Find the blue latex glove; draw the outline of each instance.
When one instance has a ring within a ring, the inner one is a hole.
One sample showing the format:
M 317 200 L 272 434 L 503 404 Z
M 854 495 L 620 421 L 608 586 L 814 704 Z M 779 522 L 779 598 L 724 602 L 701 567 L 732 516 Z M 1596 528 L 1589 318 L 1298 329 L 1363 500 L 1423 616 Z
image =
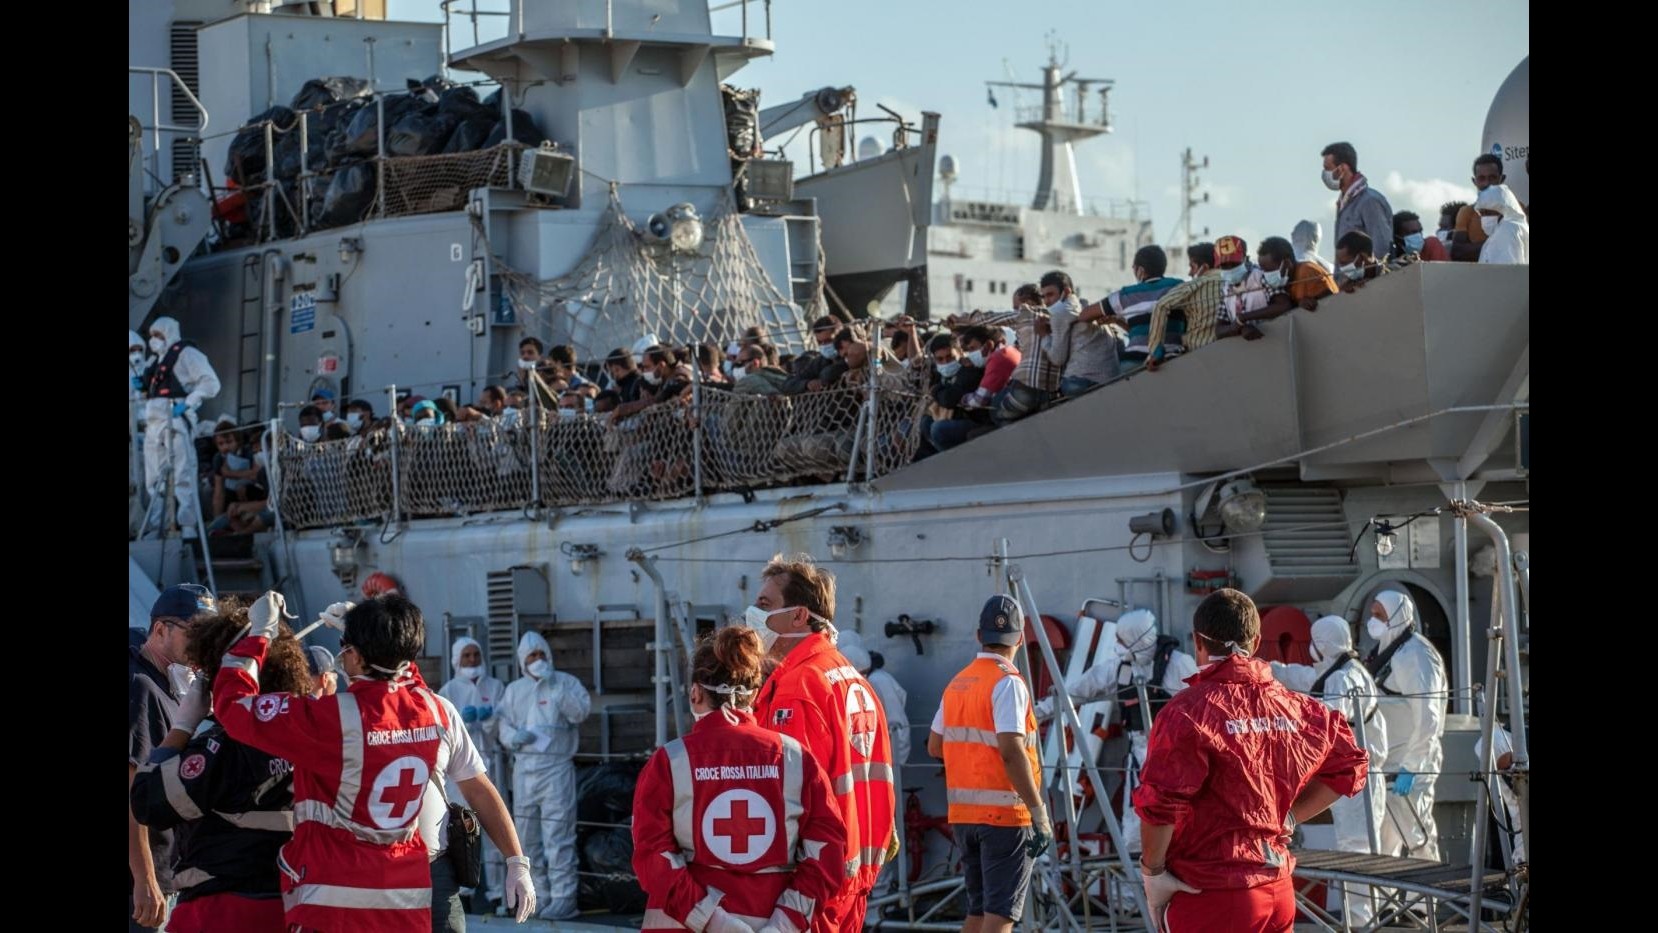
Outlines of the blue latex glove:
M 142 379 L 138 376 L 135 375 L 130 378 L 130 383 L 133 390 L 138 391 L 142 391 L 143 386 Z
M 1413 790 L 1415 775 L 1406 771 L 1401 771 L 1395 777 L 1393 781 L 1392 788 L 1393 792 L 1401 796 L 1407 796 Z
M 477 717 L 479 721 L 485 721 L 489 719 L 493 716 L 493 705 L 486 705 L 477 708 Z
M 473 723 L 479 720 L 477 707 L 469 705 L 462 707 L 461 712 L 463 722 L 468 723 Z
M 181 417 L 188 409 L 187 403 L 183 401 L 174 402 L 171 413 L 173 417 Z

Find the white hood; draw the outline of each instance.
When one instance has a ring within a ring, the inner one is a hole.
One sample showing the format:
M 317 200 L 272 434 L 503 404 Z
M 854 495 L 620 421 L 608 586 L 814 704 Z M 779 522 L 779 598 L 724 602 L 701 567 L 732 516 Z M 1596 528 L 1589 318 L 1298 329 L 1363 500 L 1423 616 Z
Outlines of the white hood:
M 1115 637 L 1127 657 L 1137 665 L 1144 665 L 1149 663 L 1153 655 L 1157 640 L 1157 621 L 1155 615 L 1150 610 L 1138 609 L 1123 614 L 1117 621 Z
M 1385 590 L 1375 596 L 1374 601 L 1381 604 L 1386 615 L 1387 632 L 1378 642 L 1384 649 L 1414 627 L 1416 615 L 1414 603 L 1407 594 L 1394 590 Z
M 180 329 L 179 324 L 174 318 L 164 316 L 156 319 L 152 324 L 150 329 L 152 332 L 158 330 L 162 332 L 166 346 L 170 347 L 180 340 Z
M 840 632 L 836 643 L 836 647 L 858 672 L 868 672 L 873 664 L 869 653 L 862 643 L 860 634 L 855 631 Z
M 451 656 L 452 668 L 457 671 L 461 665 L 461 657 L 464 650 L 467 646 L 477 647 L 482 655 L 482 647 L 478 641 L 468 636 L 460 636 L 455 641 L 452 647 Z
M 556 666 L 553 662 L 553 653 L 548 643 L 540 633 L 533 631 L 529 631 L 524 633 L 517 647 L 517 657 L 520 667 L 520 671 L 526 676 L 528 676 L 526 657 L 532 652 L 538 649 L 544 652 L 548 661 L 556 671 Z
M 1311 627 L 1311 639 L 1319 657 L 1318 664 L 1325 664 L 1338 657 L 1344 656 L 1353 649 L 1350 626 L 1345 619 L 1339 616 L 1330 615 L 1319 618 Z

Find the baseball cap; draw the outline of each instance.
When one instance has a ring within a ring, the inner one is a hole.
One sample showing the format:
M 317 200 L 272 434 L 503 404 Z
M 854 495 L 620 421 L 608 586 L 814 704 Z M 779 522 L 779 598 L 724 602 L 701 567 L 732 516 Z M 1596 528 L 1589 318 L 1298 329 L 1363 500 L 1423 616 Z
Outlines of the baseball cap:
M 1245 243 L 1240 237 L 1228 235 L 1219 238 L 1215 243 L 1216 257 L 1216 265 L 1221 266 L 1231 262 L 1245 262 L 1247 258 L 1247 248 Z
M 216 608 L 216 603 L 212 593 L 204 587 L 197 584 L 177 584 L 162 592 L 152 607 L 150 619 L 173 618 L 187 621 L 199 614 L 213 612 Z
M 1020 607 L 1010 596 L 998 595 L 988 599 L 981 611 L 979 627 L 979 638 L 981 643 L 1015 647 L 1023 641 L 1024 618 Z
M 332 401 L 337 397 L 332 390 L 325 387 L 319 387 L 312 392 L 311 397 L 312 400 L 321 399 Z

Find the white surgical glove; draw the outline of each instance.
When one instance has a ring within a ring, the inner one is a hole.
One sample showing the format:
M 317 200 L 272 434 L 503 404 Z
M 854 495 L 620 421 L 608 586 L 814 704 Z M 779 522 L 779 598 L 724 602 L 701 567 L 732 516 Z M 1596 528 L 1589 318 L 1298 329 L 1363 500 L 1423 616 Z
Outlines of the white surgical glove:
M 1155 919 L 1158 930 L 1166 930 L 1165 913 L 1174 894 L 1179 893 L 1199 894 L 1201 891 L 1183 882 L 1165 868 L 1155 875 L 1147 873 L 1143 865 L 1140 865 L 1148 909 Z
M 535 911 L 536 899 L 531 873 L 531 861 L 526 855 L 506 857 L 507 876 L 504 891 L 504 903 L 507 908 L 515 910 L 515 922 L 521 924 Z
M 715 907 L 710 914 L 703 933 L 757 933 L 752 926 L 719 907 Z
M 355 607 L 354 603 L 348 601 L 332 603 L 318 616 L 318 620 L 331 627 L 343 632 L 346 614 Z
M 284 598 L 280 592 L 269 591 L 252 604 L 249 608 L 250 629 L 246 634 L 252 637 L 263 637 L 267 639 L 274 639 L 278 631 L 278 626 L 283 618 L 296 618 L 287 611 Z
M 172 728 L 181 730 L 193 734 L 201 722 L 211 710 L 210 686 L 203 677 L 198 676 L 180 700 L 178 708 L 173 717 Z
M 1040 722 L 1048 721 L 1054 714 L 1054 699 L 1051 697 L 1045 697 L 1035 705 L 1034 712 L 1036 719 Z

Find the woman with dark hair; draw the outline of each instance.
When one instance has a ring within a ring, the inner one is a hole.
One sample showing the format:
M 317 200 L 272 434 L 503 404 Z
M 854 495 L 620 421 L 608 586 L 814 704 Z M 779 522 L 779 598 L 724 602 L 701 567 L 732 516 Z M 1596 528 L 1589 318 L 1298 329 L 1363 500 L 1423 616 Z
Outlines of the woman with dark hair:
M 247 609 L 221 601 L 216 614 L 197 616 L 187 630 L 186 659 L 201 672 L 182 701 L 170 733 L 135 777 L 130 796 L 134 814 L 139 823 L 162 830 L 188 823 L 175 872 L 180 897 L 166 928 L 173 933 L 210 933 L 227 930 L 249 933 L 285 931 L 276 860 L 279 848 L 291 838 L 293 828 L 291 767 L 287 761 L 232 739 L 209 712 L 207 690 L 219 670 L 221 657 L 248 624 Z M 306 695 L 313 688 L 304 649 L 286 626 L 280 624 L 259 671 L 259 691 L 269 695 Z
M 703 640 L 693 657 L 689 698 L 696 723 L 689 733 L 657 750 L 640 775 L 634 801 L 634 869 L 648 897 L 643 929 L 689 929 L 705 933 L 801 933 L 810 929 L 816 908 L 837 896 L 844 882 L 846 830 L 823 768 L 793 738 L 759 727 L 750 708 L 762 681 L 765 649 L 756 631 L 732 625 Z
M 213 684 L 214 707 L 230 736 L 293 763 L 294 834 L 277 855 L 286 923 L 305 930 L 350 930 L 354 933 L 424 933 L 434 927 L 432 880 L 428 848 L 417 823 L 427 784 L 449 771 L 448 763 L 471 747 L 456 738 L 465 731 L 453 709 L 426 687 L 412 661 L 424 648 L 425 621 L 418 607 L 400 595 L 381 596 L 346 610 L 337 664 L 348 680 L 347 688 L 322 698 L 262 692 L 256 676 L 282 642 L 284 597 L 270 591 L 249 608 L 247 628 L 229 645 Z M 536 899 L 516 835 L 502 800 L 481 772 L 457 779 L 463 794 L 496 845 L 509 856 L 505 898 L 523 921 Z

